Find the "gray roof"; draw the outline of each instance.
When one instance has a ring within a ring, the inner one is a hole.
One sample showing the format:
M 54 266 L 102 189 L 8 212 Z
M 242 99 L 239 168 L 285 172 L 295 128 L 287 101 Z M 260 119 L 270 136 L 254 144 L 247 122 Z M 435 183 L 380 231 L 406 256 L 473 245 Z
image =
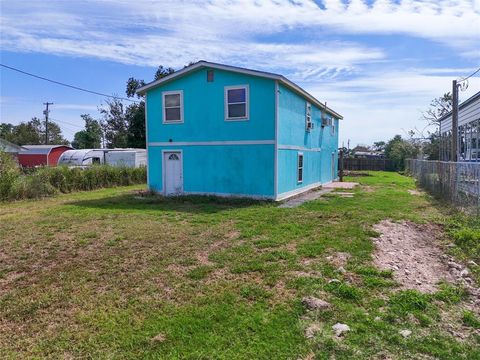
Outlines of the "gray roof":
M 342 116 L 333 110 L 327 107 L 317 99 L 306 91 L 282 75 L 273 73 L 254 70 L 233 66 L 209 62 L 202 60 L 181 70 L 175 72 L 158 80 L 151 82 L 141 87 L 137 91 L 138 94 L 143 95 L 146 91 L 159 86 L 172 80 L 185 75 L 200 68 L 212 68 L 222 70 L 229 71 L 276 80 L 301 95 L 320 108 L 326 108 L 326 111 L 333 116 L 339 119 L 343 119 Z
M 480 99 L 480 91 L 478 92 L 463 102 L 459 105 L 459 110 L 467 106 L 473 102 Z M 439 120 L 440 121 L 442 121 L 446 119 L 452 115 L 452 113 L 451 111 L 446 114 L 442 116 Z
M 19 153 L 24 154 L 48 154 L 50 153 L 52 149 L 60 147 L 66 147 L 70 149 L 71 149 L 71 147 L 64 145 L 24 145 L 22 151 Z
M 2 150 L 8 153 L 17 153 L 21 151 L 22 149 L 22 147 L 20 146 L 10 142 L 2 138 L 0 138 L 0 150 Z

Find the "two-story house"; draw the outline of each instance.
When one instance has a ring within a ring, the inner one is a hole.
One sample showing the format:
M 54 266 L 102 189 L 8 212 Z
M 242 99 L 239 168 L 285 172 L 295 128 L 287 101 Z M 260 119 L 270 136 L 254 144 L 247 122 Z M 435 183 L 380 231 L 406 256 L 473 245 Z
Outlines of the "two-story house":
M 166 195 L 181 194 L 208 194 L 220 196 L 237 196 L 281 200 L 332 181 L 337 178 L 338 136 L 340 115 L 325 105 L 297 85 L 280 75 L 213 63 L 201 61 L 138 89 L 138 94 L 146 94 L 146 117 L 148 161 L 148 185 L 150 189 Z

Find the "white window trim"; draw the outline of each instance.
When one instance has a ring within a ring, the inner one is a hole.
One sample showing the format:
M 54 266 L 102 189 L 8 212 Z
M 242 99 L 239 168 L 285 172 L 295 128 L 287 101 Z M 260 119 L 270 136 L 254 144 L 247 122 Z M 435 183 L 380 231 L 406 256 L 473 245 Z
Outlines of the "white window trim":
M 307 101 L 306 103 L 305 114 L 305 128 L 308 133 L 309 131 L 310 133 L 311 129 L 308 125 L 312 123 L 312 108 L 311 104 Z M 308 112 L 309 108 L 310 110 L 310 115 Z
M 298 152 L 297 155 L 297 161 L 296 174 L 297 182 L 298 184 L 303 183 L 304 175 L 304 156 L 303 152 Z M 299 171 L 301 168 L 301 171 L 302 177 L 300 181 L 299 177 Z M 302 167 L 300 167 L 300 157 L 302 157 Z
M 224 117 L 225 121 L 248 121 L 249 119 L 249 85 L 237 85 L 233 86 L 225 86 L 224 89 Z M 234 89 L 245 89 L 246 93 L 246 116 L 242 117 L 228 117 L 228 90 L 232 90 Z
M 333 118 L 331 118 L 331 135 L 335 135 L 335 119 Z
M 173 91 L 166 91 L 162 92 L 162 113 L 163 117 L 162 122 L 164 124 L 175 124 L 184 123 L 184 107 L 183 94 L 183 90 L 177 90 Z M 180 97 L 180 120 L 171 121 L 171 120 L 167 121 L 166 118 L 166 114 L 165 99 L 166 95 L 174 95 L 179 93 Z

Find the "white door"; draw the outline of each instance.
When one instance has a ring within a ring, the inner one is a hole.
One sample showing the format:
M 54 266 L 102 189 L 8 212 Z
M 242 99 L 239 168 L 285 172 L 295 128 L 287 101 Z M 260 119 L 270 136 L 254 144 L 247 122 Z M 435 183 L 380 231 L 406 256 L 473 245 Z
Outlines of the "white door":
M 164 152 L 164 189 L 165 195 L 180 194 L 183 192 L 183 182 L 182 163 L 181 152 Z

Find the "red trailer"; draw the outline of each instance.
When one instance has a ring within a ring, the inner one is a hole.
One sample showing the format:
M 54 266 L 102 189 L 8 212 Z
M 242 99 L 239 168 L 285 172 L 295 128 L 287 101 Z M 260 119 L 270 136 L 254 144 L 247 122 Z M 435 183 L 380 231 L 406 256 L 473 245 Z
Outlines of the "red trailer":
M 63 145 L 24 145 L 22 150 L 18 154 L 18 160 L 21 166 L 25 167 L 46 166 L 57 166 L 58 159 L 62 153 L 73 148 Z

